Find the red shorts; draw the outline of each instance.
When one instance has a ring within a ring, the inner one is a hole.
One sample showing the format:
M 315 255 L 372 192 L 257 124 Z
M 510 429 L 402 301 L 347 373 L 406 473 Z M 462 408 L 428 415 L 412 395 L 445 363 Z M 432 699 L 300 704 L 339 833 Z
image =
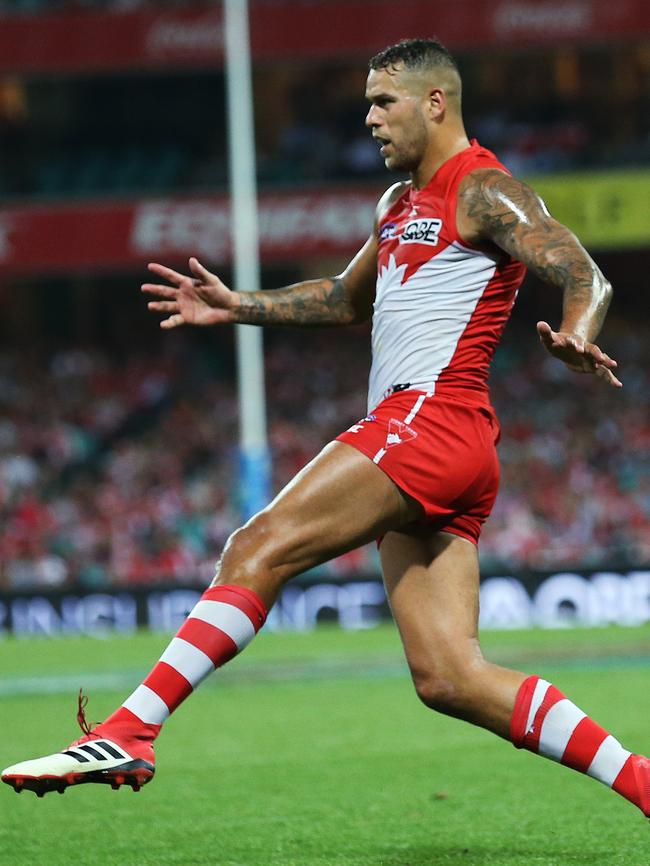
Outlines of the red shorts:
M 338 441 L 351 445 L 374 461 L 399 487 L 422 505 L 425 512 L 424 521 L 435 529 L 452 533 L 477 543 L 482 526 L 490 513 L 497 495 L 499 479 L 499 465 L 495 447 L 499 434 L 499 425 L 490 406 L 476 406 L 445 397 L 429 396 L 420 391 L 409 390 L 393 394 L 384 400 L 366 417 L 337 437 Z

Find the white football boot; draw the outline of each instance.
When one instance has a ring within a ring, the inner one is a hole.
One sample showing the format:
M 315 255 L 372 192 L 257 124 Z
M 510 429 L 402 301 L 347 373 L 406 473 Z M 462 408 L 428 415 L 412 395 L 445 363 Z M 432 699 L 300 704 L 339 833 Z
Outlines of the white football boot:
M 112 736 L 102 736 L 101 724 L 92 730 L 86 721 L 84 711 L 86 699 L 80 693 L 78 719 L 84 735 L 62 751 L 43 757 L 18 763 L 3 770 L 1 775 L 2 781 L 11 786 L 18 793 L 25 789 L 33 791 L 40 797 L 51 791 L 63 793 L 68 786 L 87 783 L 97 783 L 110 784 L 114 790 L 127 783 L 135 792 L 152 779 L 155 771 L 155 759 L 152 741 L 132 738 L 128 741 Z

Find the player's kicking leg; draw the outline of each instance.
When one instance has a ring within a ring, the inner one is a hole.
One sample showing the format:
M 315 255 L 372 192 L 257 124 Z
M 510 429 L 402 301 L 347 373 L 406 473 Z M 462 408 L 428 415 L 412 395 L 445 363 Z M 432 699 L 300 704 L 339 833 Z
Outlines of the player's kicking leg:
M 26 788 L 40 795 L 55 790 L 63 792 L 67 786 L 82 783 L 130 784 L 136 791 L 154 776 L 153 742 L 165 720 L 207 675 L 241 651 L 257 633 L 283 584 L 298 573 L 414 520 L 421 515 L 421 507 L 404 493 L 369 459 L 348 445 L 336 441 L 327 446 L 266 508 L 232 536 L 224 551 L 214 583 L 204 594 L 143 684 L 108 719 L 91 731 L 85 722 L 81 700 L 78 717 L 84 735 L 61 752 L 6 768 L 1 779 L 19 792 Z
M 380 552 L 388 596 L 402 639 L 417 693 L 426 706 L 484 727 L 524 748 L 591 776 L 619 793 L 650 817 L 650 761 L 623 748 L 617 740 L 579 709 L 554 686 L 536 676 L 529 676 L 491 664 L 483 658 L 478 641 L 478 597 L 479 579 L 476 549 L 471 542 L 448 533 L 415 533 L 404 530 L 388 533 L 382 541 Z

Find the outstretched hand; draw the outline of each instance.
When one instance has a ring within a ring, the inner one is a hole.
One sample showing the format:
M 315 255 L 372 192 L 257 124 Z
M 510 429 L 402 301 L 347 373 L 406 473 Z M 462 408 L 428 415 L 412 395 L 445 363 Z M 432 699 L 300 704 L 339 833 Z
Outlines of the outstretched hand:
M 186 324 L 206 326 L 236 321 L 233 312 L 237 299 L 237 293 L 232 291 L 214 274 L 210 272 L 195 258 L 189 258 L 189 266 L 193 276 L 183 275 L 161 264 L 150 263 L 147 268 L 159 277 L 168 281 L 171 285 L 145 283 L 141 287 L 142 292 L 156 297 L 160 300 L 149 301 L 147 307 L 152 311 L 167 314 L 160 324 L 161 328 L 170 329 Z
M 554 332 L 548 323 L 541 321 L 537 323 L 537 331 L 542 344 L 550 354 L 562 361 L 574 372 L 595 374 L 609 384 L 615 387 L 622 387 L 622 384 L 612 371 L 617 367 L 617 363 L 606 354 L 596 345 L 575 334 L 563 332 Z

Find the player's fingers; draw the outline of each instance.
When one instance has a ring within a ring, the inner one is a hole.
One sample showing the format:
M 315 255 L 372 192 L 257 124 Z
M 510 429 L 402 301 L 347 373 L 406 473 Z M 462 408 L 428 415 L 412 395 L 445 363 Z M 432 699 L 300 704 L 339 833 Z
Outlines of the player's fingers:
M 147 266 L 149 270 L 166 280 L 177 285 L 183 280 L 187 278 L 182 274 L 174 270 L 158 263 L 149 263 Z
M 210 272 L 201 264 L 197 258 L 191 257 L 189 260 L 189 267 L 194 275 L 204 281 L 209 281 L 214 278 L 215 275 Z
M 141 285 L 141 291 L 145 293 L 152 294 L 165 298 L 172 299 L 176 298 L 178 293 L 178 289 L 168 286 L 156 284 L 150 284 L 146 283 Z
M 555 336 L 557 336 L 553 331 L 548 323 L 544 321 L 539 321 L 536 326 L 539 337 L 544 346 L 549 347 L 553 345 Z
M 178 314 L 175 314 L 166 319 L 165 319 L 160 322 L 160 327 L 164 329 L 171 329 L 185 324 L 185 321 L 182 315 Z
M 596 375 L 610 385 L 616 387 L 623 387 L 622 382 L 614 375 L 610 369 L 602 365 L 598 365 L 595 371 Z
M 160 312 L 178 313 L 180 311 L 179 304 L 174 301 L 150 301 L 147 305 L 148 309 L 153 311 Z
M 594 359 L 596 363 L 601 364 L 609 368 L 614 368 L 618 366 L 616 361 L 612 359 L 595 344 L 587 344 L 586 350 L 590 356 Z

